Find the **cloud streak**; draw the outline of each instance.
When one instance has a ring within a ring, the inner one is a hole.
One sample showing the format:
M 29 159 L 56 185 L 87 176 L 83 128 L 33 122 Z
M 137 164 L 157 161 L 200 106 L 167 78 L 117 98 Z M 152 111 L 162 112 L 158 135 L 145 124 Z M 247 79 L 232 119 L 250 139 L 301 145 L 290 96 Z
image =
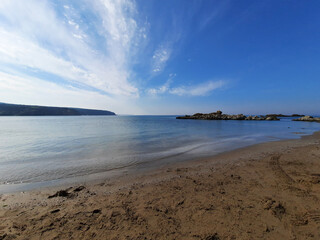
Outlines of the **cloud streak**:
M 167 62 L 170 58 L 171 54 L 172 51 L 170 47 L 166 47 L 162 46 L 155 50 L 155 51 L 152 58 L 153 62 L 152 67 L 152 71 L 155 73 L 162 72 L 165 67 Z
M 0 62 L 7 65 L 30 68 L 37 71 L 46 72 L 57 76 L 70 84 L 76 84 L 86 89 L 95 89 L 113 95 L 138 96 L 138 90 L 130 80 L 131 74 L 130 60 L 132 56 L 131 47 L 139 41 L 139 27 L 134 19 L 135 5 L 130 1 L 121 0 L 115 1 L 94 0 L 92 8 L 87 10 L 101 19 L 96 26 L 96 31 L 100 38 L 104 39 L 105 45 L 98 46 L 95 37 L 90 32 L 86 33 L 89 28 L 80 18 L 81 13 L 66 4 L 63 9 L 63 16 L 60 16 L 54 5 L 47 1 L 29 1 L 3 0 L 0 7 L 0 17 L 5 20 L 0 22 Z
M 169 93 L 180 96 L 204 96 L 208 95 L 213 91 L 217 89 L 222 88 L 225 84 L 225 82 L 223 81 L 210 81 L 197 85 L 187 86 L 183 86 L 170 89 Z
M 129 0 L 81 0 L 77 1 L 31 0 L 26 1 L 16 0 L 1 0 L 0 9 L 0 101 L 5 102 L 80 107 L 99 108 L 112 110 L 118 113 L 144 113 L 134 104 L 139 103 L 145 107 L 145 102 L 156 96 L 164 95 L 183 96 L 206 96 L 224 84 L 211 81 L 194 85 L 175 85 L 173 81 L 174 75 L 170 75 L 167 81 L 163 80 L 166 71 L 181 51 L 183 43 L 186 39 L 188 32 L 186 28 L 194 15 L 194 8 L 183 8 L 180 13 L 170 12 L 165 13 L 153 8 L 154 4 L 147 4 Z M 166 81 L 162 86 L 154 87 L 154 81 Z M 212 21 L 213 15 L 208 18 L 205 23 Z M 181 7 L 178 3 L 171 7 Z
M 6 100 L 9 103 L 20 103 L 34 105 L 39 105 L 39 101 L 41 105 L 50 106 L 73 107 L 79 107 L 95 109 L 104 109 L 114 111 L 117 113 L 136 114 L 146 114 L 140 107 L 136 105 L 135 101 L 122 96 L 114 96 L 110 97 L 104 94 L 99 93 L 83 89 L 79 89 L 72 86 L 71 85 L 63 86 L 34 77 L 22 75 L 16 72 L 8 73 L 0 71 L 0 94 L 1 98 Z
M 154 96 L 160 95 L 165 93 L 180 96 L 206 96 L 210 94 L 215 90 L 223 87 L 226 85 L 226 81 L 210 81 L 195 85 L 173 87 L 171 87 L 172 79 L 169 79 L 165 84 L 157 88 L 151 88 L 147 90 L 147 94 Z
M 166 83 L 158 88 L 153 88 L 147 89 L 147 93 L 152 96 L 157 96 L 155 95 L 163 94 L 169 91 L 170 89 L 171 80 L 169 79 Z

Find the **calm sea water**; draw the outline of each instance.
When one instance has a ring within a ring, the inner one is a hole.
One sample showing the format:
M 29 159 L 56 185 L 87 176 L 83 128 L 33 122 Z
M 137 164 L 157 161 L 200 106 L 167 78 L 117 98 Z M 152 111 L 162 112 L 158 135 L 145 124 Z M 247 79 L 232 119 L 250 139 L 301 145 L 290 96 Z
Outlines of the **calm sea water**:
M 225 151 L 267 141 L 298 138 L 302 135 L 310 134 L 320 129 L 320 123 L 292 122 L 290 118 L 279 121 L 211 121 L 177 120 L 173 116 L 78 116 L 76 117 L 0 117 L 0 192 L 4 192 L 16 190 L 24 190 L 41 186 L 51 185 L 66 179 L 74 179 L 97 175 L 106 176 L 126 170 L 142 169 L 147 166 L 158 166 L 172 162 L 188 160 L 213 155 Z

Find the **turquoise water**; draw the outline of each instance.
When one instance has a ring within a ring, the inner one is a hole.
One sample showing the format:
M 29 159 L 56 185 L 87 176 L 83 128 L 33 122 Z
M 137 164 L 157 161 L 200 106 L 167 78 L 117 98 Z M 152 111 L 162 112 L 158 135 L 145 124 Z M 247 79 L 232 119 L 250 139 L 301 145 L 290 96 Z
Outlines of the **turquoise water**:
M 130 170 L 138 170 L 148 166 L 158 166 L 172 162 L 182 161 L 209 156 L 226 151 L 262 142 L 298 138 L 302 135 L 308 135 L 320 129 L 320 123 L 294 122 L 289 119 L 281 119 L 281 121 L 216 121 L 178 120 L 173 116 L 80 116 L 75 117 L 0 117 L 0 192 L 16 188 L 23 189 L 53 184 L 58 181 L 97 174 L 108 177 L 112 173 Z

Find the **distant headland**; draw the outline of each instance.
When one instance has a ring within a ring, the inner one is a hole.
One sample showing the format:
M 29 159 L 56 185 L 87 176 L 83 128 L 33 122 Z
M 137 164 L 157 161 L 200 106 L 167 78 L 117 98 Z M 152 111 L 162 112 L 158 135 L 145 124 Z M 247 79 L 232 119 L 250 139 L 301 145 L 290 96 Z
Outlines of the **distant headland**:
M 93 115 L 116 115 L 114 112 L 103 110 L 84 109 L 80 108 L 58 107 L 41 106 L 31 105 L 22 105 L 14 104 L 0 103 L 0 116 L 70 116 Z

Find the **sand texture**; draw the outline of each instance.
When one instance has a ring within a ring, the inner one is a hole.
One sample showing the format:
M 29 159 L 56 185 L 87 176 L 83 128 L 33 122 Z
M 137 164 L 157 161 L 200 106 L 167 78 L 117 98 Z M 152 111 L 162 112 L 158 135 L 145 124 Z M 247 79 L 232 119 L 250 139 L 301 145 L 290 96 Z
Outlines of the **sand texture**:
M 11 194 L 0 195 L 0 239 L 200 239 L 208 240 L 227 239 L 320 239 L 320 133 L 297 140 L 261 144 L 223 154 L 207 159 L 167 166 L 155 172 L 104 180 L 99 183 L 87 183 L 86 185 Z

